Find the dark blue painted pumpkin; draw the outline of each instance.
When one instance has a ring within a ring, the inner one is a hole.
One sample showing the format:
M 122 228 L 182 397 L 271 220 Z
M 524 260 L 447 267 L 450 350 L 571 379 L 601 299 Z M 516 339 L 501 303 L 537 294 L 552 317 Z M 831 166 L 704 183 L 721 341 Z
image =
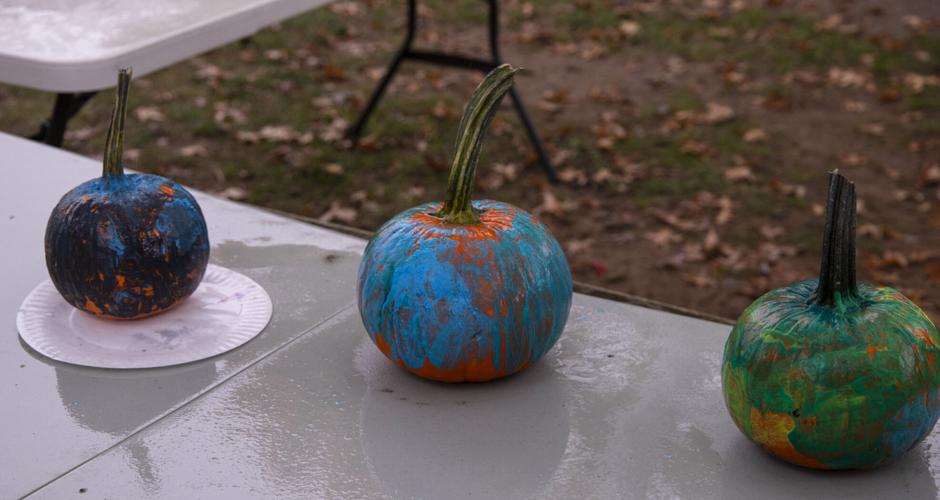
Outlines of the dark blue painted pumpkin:
M 420 376 L 445 382 L 486 381 L 519 372 L 539 360 L 556 342 L 564 329 L 572 301 L 572 278 L 563 250 L 547 228 L 529 213 L 503 202 L 470 199 L 480 139 L 499 101 L 511 85 L 515 70 L 505 64 L 488 75 L 470 100 L 461 123 L 447 202 L 422 205 L 405 211 L 386 223 L 370 241 L 360 266 L 358 278 L 358 305 L 366 330 L 382 352 L 395 363 Z
M 122 70 L 119 80 L 116 103 L 105 151 L 103 176 L 80 185 L 63 196 L 49 217 L 45 237 L 45 252 L 47 267 L 54 284 L 67 302 L 84 311 L 109 319 L 134 319 L 146 317 L 170 309 L 196 290 L 208 264 L 209 244 L 205 219 L 194 197 L 177 183 L 159 176 L 146 174 L 124 174 L 121 160 L 124 120 L 130 71 Z

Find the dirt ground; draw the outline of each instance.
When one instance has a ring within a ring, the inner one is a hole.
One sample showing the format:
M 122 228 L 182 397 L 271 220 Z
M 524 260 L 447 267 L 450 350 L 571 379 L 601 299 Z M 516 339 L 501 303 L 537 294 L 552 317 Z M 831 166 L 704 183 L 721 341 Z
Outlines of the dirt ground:
M 817 274 L 827 171 L 837 168 L 857 183 L 859 195 L 859 267 L 862 280 L 896 286 L 940 321 L 940 2 L 935 0 L 741 1 L 510 0 L 502 3 L 503 51 L 506 61 L 527 68 L 516 81 L 564 182 L 554 187 L 546 182 L 524 133 L 508 104 L 494 122 L 482 153 L 477 195 L 513 203 L 538 214 L 562 242 L 578 280 L 730 318 L 767 290 Z M 342 138 L 403 36 L 403 1 L 340 1 L 199 57 L 134 81 L 127 142 L 129 167 L 167 175 L 189 185 L 234 199 L 371 230 L 404 208 L 443 197 L 456 122 L 479 74 L 406 62 L 367 128 L 364 140 L 354 149 Z M 418 46 L 484 55 L 485 3 L 475 0 L 422 2 Z M 50 95 L 0 85 L 0 130 L 28 136 L 51 107 Z M 100 158 L 111 100 L 100 95 L 73 121 L 65 148 Z

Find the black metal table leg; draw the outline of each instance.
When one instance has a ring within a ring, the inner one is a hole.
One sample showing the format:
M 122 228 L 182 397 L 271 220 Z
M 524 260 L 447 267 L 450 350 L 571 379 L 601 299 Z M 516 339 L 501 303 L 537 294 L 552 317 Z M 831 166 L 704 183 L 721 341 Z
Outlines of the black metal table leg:
M 536 151 L 539 161 L 549 180 L 553 184 L 558 182 L 558 177 L 544 146 L 518 92 L 513 86 L 510 90 L 510 96 L 516 111 Z M 495 66 L 501 64 L 503 60 L 500 52 L 499 39 L 499 19 L 498 0 L 488 0 L 490 13 L 488 21 L 488 32 L 491 55 Z
M 346 132 L 346 136 L 355 143 L 361 135 L 362 130 L 391 81 L 397 72 L 402 62 L 409 54 L 416 30 L 416 0 L 408 0 L 407 19 L 407 30 L 404 42 L 367 102 L 366 107 L 362 110 L 354 123 Z
M 69 120 L 75 116 L 81 109 L 97 92 L 86 92 L 84 93 L 63 93 L 57 94 L 52 114 L 49 118 L 42 123 L 39 130 L 29 138 L 56 147 L 61 147 Z
M 554 168 L 535 127 L 531 121 L 526 109 L 519 95 L 513 87 L 510 91 L 512 102 L 521 121 L 536 151 L 540 164 L 549 180 L 553 184 L 558 182 L 557 174 Z
M 355 143 L 391 81 L 399 69 L 402 62 L 407 59 L 445 66 L 488 72 L 503 62 L 500 54 L 498 37 L 499 31 L 498 0 L 487 0 L 489 9 L 488 24 L 488 39 L 490 47 L 491 59 L 486 60 L 445 53 L 412 49 L 412 45 L 416 31 L 417 17 L 416 0 L 407 0 L 407 29 L 404 42 L 371 95 L 365 107 L 346 133 L 347 138 Z M 536 151 L 539 161 L 549 180 L 556 184 L 558 180 L 554 167 L 518 93 L 515 89 L 511 89 L 510 94 L 515 109 Z

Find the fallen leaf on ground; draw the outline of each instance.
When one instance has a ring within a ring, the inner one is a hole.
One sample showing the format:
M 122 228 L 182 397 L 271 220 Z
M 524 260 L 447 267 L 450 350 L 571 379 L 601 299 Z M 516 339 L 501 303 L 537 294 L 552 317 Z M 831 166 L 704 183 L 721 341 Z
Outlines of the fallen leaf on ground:
M 874 136 L 880 136 L 884 135 L 885 129 L 884 125 L 877 123 L 869 123 L 861 126 L 861 131 L 867 134 Z
M 885 250 L 880 257 L 879 267 L 893 267 L 906 268 L 909 264 L 908 258 L 901 252 L 893 250 Z
M 940 264 L 931 264 L 928 268 L 928 275 L 931 281 L 935 283 L 940 283 Z
M 641 30 L 640 24 L 634 21 L 628 20 L 623 20 L 618 27 L 619 32 L 627 37 L 633 37 L 639 34 Z
M 94 135 L 95 129 L 91 127 L 83 127 L 66 131 L 66 140 L 71 141 L 84 141 L 88 139 Z
M 362 6 L 358 2 L 352 1 L 342 1 L 331 4 L 329 8 L 333 12 L 339 14 L 353 16 L 359 15 L 362 11 Z
M 565 243 L 565 248 L 569 257 L 577 255 L 592 248 L 595 243 L 593 239 L 581 239 L 579 240 L 570 240 Z
M 236 186 L 231 186 L 218 193 L 221 196 L 227 199 L 235 201 L 245 201 L 248 197 L 248 192 L 243 188 Z
M 720 239 L 718 233 L 714 229 L 710 229 L 706 234 L 703 240 L 702 244 L 702 248 L 706 254 L 711 255 L 715 255 L 719 251 L 720 247 Z
M 542 203 L 533 211 L 537 215 L 545 213 L 558 216 L 562 215 L 576 207 L 577 203 L 570 201 L 563 202 L 558 199 L 552 190 L 548 188 L 544 188 L 542 191 Z
M 715 280 L 709 276 L 706 272 L 702 271 L 691 273 L 686 273 L 682 275 L 682 280 L 698 288 L 707 288 L 714 287 L 716 284 Z
M 320 66 L 321 74 L 324 79 L 328 81 L 337 82 L 341 82 L 347 79 L 346 75 L 345 70 L 338 66 L 330 64 L 324 64 Z
M 682 240 L 681 236 L 671 229 L 667 228 L 663 228 L 656 231 L 647 232 L 645 237 L 654 244 L 661 247 L 666 247 L 679 242 Z
M 695 223 L 680 218 L 678 214 L 674 212 L 668 212 L 664 210 L 656 210 L 653 215 L 662 222 L 672 227 L 681 231 L 690 231 L 696 227 Z
M 852 100 L 851 99 L 843 102 L 843 109 L 848 112 L 859 113 L 866 111 L 868 109 L 868 105 L 864 101 Z
M 857 166 L 865 163 L 866 159 L 865 157 L 857 153 L 850 153 L 842 156 L 840 159 L 841 163 L 846 166 Z
M 135 117 L 142 122 L 160 122 L 164 121 L 165 117 L 163 113 L 158 108 L 150 106 L 140 106 L 135 109 Z
M 287 58 L 287 51 L 280 49 L 269 49 L 264 52 L 264 57 L 269 60 L 276 61 L 283 60 Z
M 680 150 L 684 153 L 699 156 L 703 155 L 708 152 L 709 152 L 710 148 L 707 144 L 696 141 L 690 140 L 685 142 L 680 146 Z
M 780 236 L 784 233 L 784 229 L 779 226 L 761 225 L 759 231 L 763 237 L 769 240 L 773 240 Z
M 831 67 L 827 74 L 827 79 L 829 83 L 838 87 L 847 88 L 856 88 L 864 86 L 868 82 L 869 78 L 865 73 L 850 69 L 835 67 Z
M 694 242 L 683 245 L 681 251 L 663 263 L 662 268 L 678 269 L 689 263 L 695 263 L 704 261 L 705 257 L 701 243 Z
M 806 193 L 806 187 L 802 185 L 785 183 L 775 179 L 770 182 L 771 189 L 786 196 L 792 196 L 799 199 L 805 198 Z
M 745 165 L 737 166 L 726 169 L 723 174 L 725 179 L 731 182 L 750 182 L 755 180 L 755 177 L 751 168 Z
M 902 21 L 905 26 L 915 31 L 920 30 L 925 26 L 925 22 L 920 16 L 914 15 L 902 15 Z
M 700 120 L 705 123 L 713 125 L 728 121 L 735 117 L 735 113 L 732 107 L 712 102 L 708 102 L 704 113 L 700 116 Z
M 265 126 L 257 133 L 260 138 L 269 142 L 289 142 L 297 136 L 297 132 L 290 127 L 282 125 L 283 126 Z
M 880 240 L 884 239 L 885 233 L 884 229 L 880 226 L 873 224 L 867 223 L 865 224 L 861 224 L 857 226 L 857 233 L 859 237 L 868 237 L 873 239 Z
M 559 179 L 564 183 L 570 183 L 578 185 L 586 185 L 588 181 L 588 176 L 584 171 L 573 168 L 567 168 L 558 172 Z
M 214 106 L 214 112 L 213 119 L 220 127 L 225 128 L 231 125 L 235 125 L 243 123 L 247 120 L 246 115 L 239 109 L 226 102 L 216 102 Z
M 329 163 L 324 166 L 324 171 L 330 174 L 339 176 L 343 175 L 345 171 L 343 166 L 337 163 Z
M 722 196 L 717 201 L 717 203 L 719 210 L 715 218 L 715 223 L 720 226 L 726 224 L 732 218 L 733 210 L 733 203 L 728 196 Z
M 922 175 L 922 181 L 925 186 L 931 186 L 935 185 L 940 184 L 940 164 L 932 164 L 925 169 Z
M 208 150 L 206 146 L 199 143 L 190 145 L 180 148 L 180 154 L 185 157 L 192 157 L 196 156 L 200 157 L 204 157 L 208 155 Z
M 318 220 L 325 222 L 329 222 L 334 220 L 338 220 L 345 223 L 351 223 L 356 220 L 358 213 L 354 208 L 341 206 L 338 201 L 332 201 L 330 207 L 330 208 L 318 217 Z
M 255 144 L 260 142 L 260 137 L 258 133 L 253 131 L 239 131 L 236 133 L 236 137 L 239 141 L 251 144 Z
M 763 129 L 757 128 L 753 128 L 746 131 L 743 136 L 743 140 L 747 143 L 757 143 L 764 142 L 767 138 L 767 133 Z

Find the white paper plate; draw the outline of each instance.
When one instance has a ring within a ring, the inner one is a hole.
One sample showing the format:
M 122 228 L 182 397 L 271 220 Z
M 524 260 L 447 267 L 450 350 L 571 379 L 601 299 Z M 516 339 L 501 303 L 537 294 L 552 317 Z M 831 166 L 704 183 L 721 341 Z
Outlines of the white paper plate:
M 195 361 L 224 353 L 249 341 L 264 329 L 272 316 L 272 302 L 265 290 L 250 278 L 226 268 L 210 264 L 197 290 L 182 303 L 169 311 L 142 320 L 116 321 L 97 318 L 73 307 L 64 300 L 49 280 L 40 284 L 26 297 L 17 314 L 17 328 L 22 339 L 36 351 L 55 360 L 85 366 L 126 369 L 168 366 Z

